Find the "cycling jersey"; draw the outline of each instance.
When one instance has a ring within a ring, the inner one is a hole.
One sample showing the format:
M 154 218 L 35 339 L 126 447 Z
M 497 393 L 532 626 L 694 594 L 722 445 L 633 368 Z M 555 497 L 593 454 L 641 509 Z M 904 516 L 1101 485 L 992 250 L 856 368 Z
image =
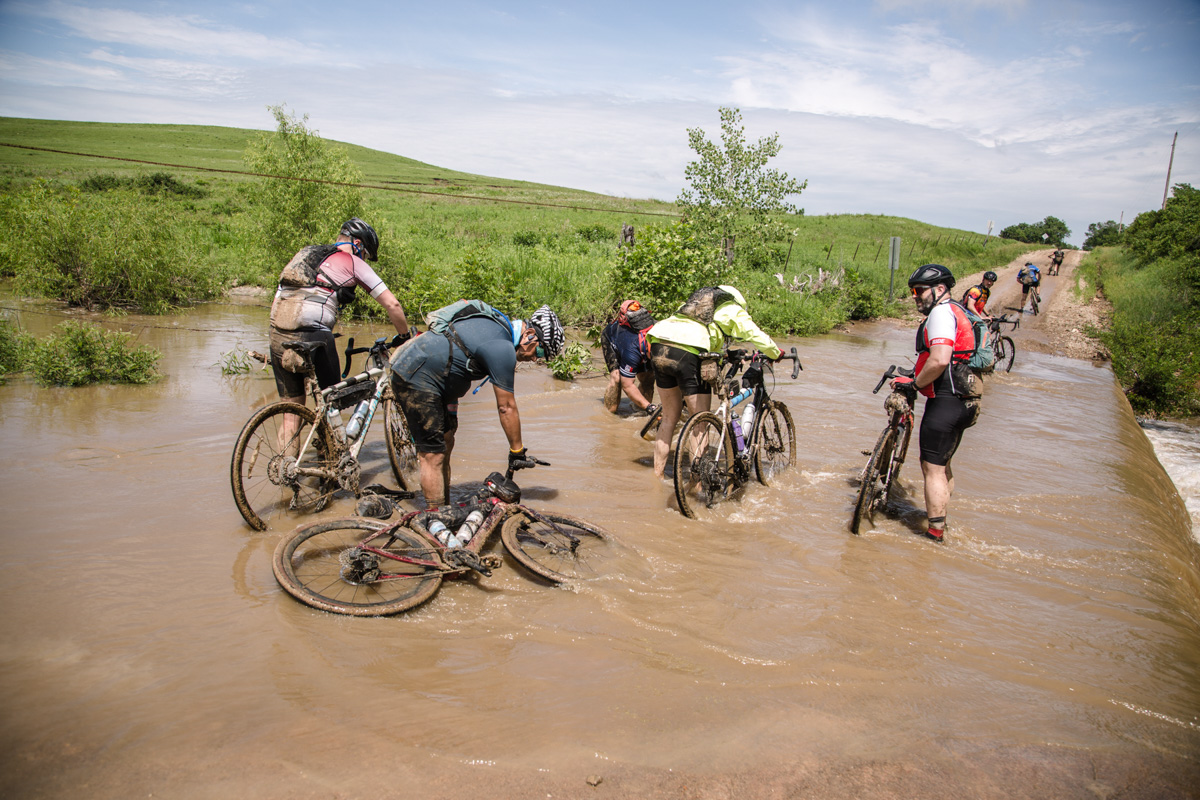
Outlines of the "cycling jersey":
M 1040 269 L 1033 264 L 1026 264 L 1019 272 L 1017 277 L 1020 282 L 1026 286 L 1038 286 L 1040 283 Z
M 714 311 L 712 324 L 706 325 L 682 314 L 677 313 L 657 323 L 646 332 L 651 343 L 656 341 L 672 345 L 694 353 L 720 351 L 726 339 L 751 344 L 772 360 L 782 353 L 771 337 L 761 330 L 742 306 L 735 302 L 725 302 Z
M 985 307 L 990 297 L 990 289 L 980 284 L 967 291 L 963 298 L 963 305 L 977 314 L 981 316 L 985 315 Z
M 919 374 L 929 357 L 931 348 L 936 345 L 948 345 L 953 349 L 952 362 L 957 361 L 965 362 L 975 347 L 975 333 L 962 307 L 951 301 L 949 297 L 945 297 L 935 305 L 926 319 L 917 327 L 916 348 L 918 356 L 915 367 L 915 374 Z M 926 397 L 957 395 L 967 388 L 955 386 L 952 368 L 948 366 L 931 384 L 920 390 Z
M 605 346 L 606 364 L 610 359 L 609 370 L 617 369 L 622 377 L 632 378 L 649 369 L 649 348 L 646 339 L 630 328 L 615 321 L 607 326 L 602 335 L 602 342 Z
M 318 278 L 318 285 L 310 287 L 279 286 L 272 304 L 270 320 L 272 326 L 281 331 L 330 331 L 336 323 L 339 311 L 338 289 L 361 286 L 375 299 L 389 289 L 368 264 L 359 257 L 339 250 L 326 258 L 319 267 L 324 274 Z M 326 276 L 332 284 L 327 283 Z
M 516 353 L 510 331 L 491 317 L 476 316 L 454 322 L 456 333 L 471 354 L 470 358 L 446 336 L 427 332 L 412 339 L 397 351 L 391 362 L 392 370 L 399 379 L 422 391 L 442 396 L 448 402 L 453 402 L 467 393 L 472 382 L 487 377 L 500 389 L 512 393 L 515 384 Z

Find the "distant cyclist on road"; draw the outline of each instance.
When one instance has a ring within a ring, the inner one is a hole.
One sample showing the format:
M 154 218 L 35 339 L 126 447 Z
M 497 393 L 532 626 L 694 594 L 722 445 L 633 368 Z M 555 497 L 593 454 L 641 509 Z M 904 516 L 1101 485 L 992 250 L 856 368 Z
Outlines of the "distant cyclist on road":
M 983 274 L 981 283 L 970 289 L 963 295 L 962 304 L 971 311 L 981 317 L 989 321 L 993 318 L 986 312 L 985 308 L 990 296 L 990 289 L 998 278 L 996 272 L 988 271 Z
M 1023 314 L 1030 290 L 1032 290 L 1036 293 L 1040 285 L 1041 275 L 1040 268 L 1031 262 L 1027 262 L 1018 273 L 1017 278 L 1023 287 L 1022 292 L 1022 303 L 1021 310 Z
M 618 411 L 622 390 L 635 408 L 652 415 L 658 408 L 652 404 L 654 385 L 648 343 L 644 332 L 654 324 L 655 320 L 637 300 L 626 300 L 621 305 L 615 320 L 604 329 L 601 336 L 602 349 L 609 375 L 609 380 L 604 397 L 605 408 L 614 414 Z
M 978 400 L 966 400 L 965 359 L 975 346 L 975 333 L 962 307 L 951 299 L 950 291 L 956 282 L 949 269 L 939 264 L 927 264 L 917 269 L 908 280 L 918 310 L 927 317 L 917 330 L 917 358 L 913 378 L 899 377 L 892 380 L 892 388 L 911 382 L 926 399 L 919 435 L 920 460 L 924 482 L 924 492 L 928 521 L 927 536 L 937 541 L 943 541 L 948 505 L 955 485 L 950 463 L 960 443 L 963 432 L 974 423 L 978 413 Z M 955 361 L 963 365 L 956 369 Z
M 1050 275 L 1058 275 L 1061 266 L 1066 255 L 1062 249 L 1057 249 L 1052 253 Z
M 556 314 L 543 304 L 528 320 L 509 321 L 505 315 L 476 300 L 462 305 L 444 333 L 426 332 L 408 342 L 396 352 L 391 361 L 393 392 L 405 415 L 417 450 L 422 491 L 428 505 L 448 504 L 451 481 L 451 456 L 458 427 L 458 400 L 466 394 L 474 380 L 491 379 L 500 423 L 509 445 L 508 463 L 526 458 L 515 392 L 516 362 L 555 357 L 564 350 L 565 332 Z M 430 313 L 430 319 L 447 309 Z
M 774 341 L 756 325 L 746 310 L 746 301 L 740 292 L 731 285 L 702 288 L 693 293 L 674 315 L 657 323 L 646 332 L 662 406 L 662 419 L 658 429 L 654 454 L 654 471 L 657 478 L 663 476 L 671 445 L 671 440 L 685 401 L 690 414 L 710 410 L 712 398 L 709 385 L 700 378 L 700 353 L 720 352 L 726 339 L 752 344 L 768 358 L 776 362 L 783 353 Z

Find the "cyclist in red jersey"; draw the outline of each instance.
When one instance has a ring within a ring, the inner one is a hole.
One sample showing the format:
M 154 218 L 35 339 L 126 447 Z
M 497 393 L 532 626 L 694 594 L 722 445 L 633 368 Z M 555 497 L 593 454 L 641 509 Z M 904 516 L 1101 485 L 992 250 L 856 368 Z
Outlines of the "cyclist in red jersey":
M 983 274 L 981 283 L 970 289 L 963 296 L 962 303 L 966 308 L 989 322 L 993 317 L 985 312 L 985 308 L 990 296 L 990 289 L 998 278 L 996 272 L 988 271 Z

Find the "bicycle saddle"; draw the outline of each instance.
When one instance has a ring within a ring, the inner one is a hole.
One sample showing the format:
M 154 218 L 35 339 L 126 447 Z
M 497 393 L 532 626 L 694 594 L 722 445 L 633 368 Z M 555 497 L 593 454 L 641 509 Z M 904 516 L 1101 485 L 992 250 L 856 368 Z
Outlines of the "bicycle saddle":
M 292 350 L 305 356 L 311 358 L 316 351 L 325 347 L 325 342 L 314 342 L 302 341 L 300 342 L 288 342 L 283 344 L 284 349 Z

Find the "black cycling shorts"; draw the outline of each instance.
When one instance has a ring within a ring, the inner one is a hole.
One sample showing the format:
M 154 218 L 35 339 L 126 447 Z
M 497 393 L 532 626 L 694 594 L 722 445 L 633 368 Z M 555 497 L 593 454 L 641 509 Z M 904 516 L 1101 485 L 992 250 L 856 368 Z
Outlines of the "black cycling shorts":
M 392 373 L 391 386 L 396 400 L 403 412 L 418 453 L 446 453 L 446 434 L 455 432 L 458 427 L 457 402 L 448 404 L 441 394 L 428 392 L 411 386 Z
M 610 339 L 607 326 L 602 332 L 601 337 L 601 347 L 607 370 L 610 373 L 618 368 L 618 359 L 615 347 Z
M 945 467 L 949 463 L 960 443 L 963 432 L 973 423 L 976 415 L 961 398 L 951 395 L 945 395 L 927 399 L 921 423 L 919 436 L 921 461 Z
M 284 351 L 283 344 L 290 342 L 324 342 L 327 346 L 314 352 L 313 360 L 318 382 L 321 388 L 326 388 L 340 381 L 340 364 L 334 334 L 329 330 L 306 331 L 281 331 L 271 327 L 269 335 L 270 360 L 279 395 L 285 398 L 303 398 L 305 394 L 304 375 L 284 369 L 281 362 Z
M 660 389 L 670 389 L 679 387 L 684 397 L 711 393 L 708 383 L 700 380 L 700 360 L 697 355 L 686 350 L 661 342 L 653 342 L 650 349 L 651 361 L 655 374 L 655 385 Z

